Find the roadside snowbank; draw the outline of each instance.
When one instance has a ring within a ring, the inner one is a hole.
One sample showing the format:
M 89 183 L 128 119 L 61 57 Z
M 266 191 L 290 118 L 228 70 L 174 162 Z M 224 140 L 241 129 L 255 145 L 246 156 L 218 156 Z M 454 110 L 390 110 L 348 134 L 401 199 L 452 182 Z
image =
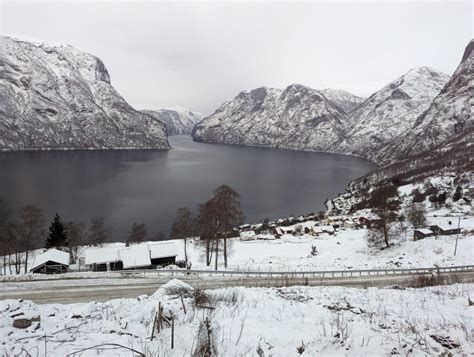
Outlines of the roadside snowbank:
M 0 302 L 0 355 L 22 355 L 43 356 L 47 352 L 48 356 L 62 356 L 96 345 L 102 346 L 76 354 L 80 356 L 90 356 L 102 353 L 117 356 L 130 356 L 130 351 L 122 347 L 105 344 L 117 344 L 151 355 L 182 356 L 191 354 L 198 345 L 197 332 L 205 319 L 209 319 L 218 355 L 256 355 L 262 352 L 266 355 L 283 356 L 298 355 L 297 349 L 308 355 L 339 355 L 438 354 L 448 351 L 455 354 L 473 353 L 474 345 L 470 331 L 474 323 L 474 316 L 468 304 L 468 296 L 474 297 L 474 284 L 461 284 L 420 289 L 356 289 L 337 287 L 296 287 L 275 289 L 253 288 L 237 288 L 206 291 L 206 306 L 199 307 L 192 293 L 181 298 L 175 293 L 168 293 L 170 287 L 188 288 L 185 283 L 174 280 L 150 297 L 142 296 L 137 299 L 121 299 L 98 303 L 63 305 L 36 305 L 29 301 L 5 300 Z M 163 307 L 163 316 L 175 318 L 175 349 L 170 349 L 171 331 L 166 321 L 161 331 L 154 339 L 150 339 L 155 314 L 159 301 Z M 39 315 L 40 319 L 24 329 L 12 327 L 13 320 L 22 317 L 22 313 Z

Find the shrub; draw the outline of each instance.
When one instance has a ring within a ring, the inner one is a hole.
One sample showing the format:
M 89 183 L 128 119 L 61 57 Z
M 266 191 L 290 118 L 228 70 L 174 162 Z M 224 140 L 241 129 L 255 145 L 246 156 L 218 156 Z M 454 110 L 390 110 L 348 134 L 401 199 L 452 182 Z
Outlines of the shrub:
M 407 287 L 416 288 L 424 288 L 424 287 L 440 285 L 441 284 L 440 277 L 435 275 L 420 275 L 412 278 L 407 281 Z
M 411 194 L 413 197 L 413 202 L 415 203 L 419 203 L 423 202 L 426 198 L 426 195 L 421 192 L 418 188 L 415 188 L 411 193 Z

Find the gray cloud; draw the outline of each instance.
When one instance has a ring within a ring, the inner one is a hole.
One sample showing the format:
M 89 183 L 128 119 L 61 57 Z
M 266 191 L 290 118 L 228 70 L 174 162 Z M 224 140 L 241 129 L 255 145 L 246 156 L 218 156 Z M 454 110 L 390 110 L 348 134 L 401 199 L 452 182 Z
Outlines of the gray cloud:
M 107 65 L 114 85 L 129 102 L 139 109 L 181 106 L 200 111 L 207 114 L 213 111 L 224 101 L 233 97 L 241 90 L 265 85 L 283 87 L 291 83 L 300 83 L 316 88 L 332 87 L 346 89 L 360 95 L 368 95 L 382 85 L 416 66 L 426 65 L 450 73 L 456 68 L 465 46 L 472 36 L 472 2 L 376 3 L 372 2 L 332 3 L 327 2 L 309 3 L 232 3 L 94 2 L 78 3 L 6 2 L 0 3 L 0 32 L 7 34 L 32 37 L 42 41 L 68 44 L 99 56 Z

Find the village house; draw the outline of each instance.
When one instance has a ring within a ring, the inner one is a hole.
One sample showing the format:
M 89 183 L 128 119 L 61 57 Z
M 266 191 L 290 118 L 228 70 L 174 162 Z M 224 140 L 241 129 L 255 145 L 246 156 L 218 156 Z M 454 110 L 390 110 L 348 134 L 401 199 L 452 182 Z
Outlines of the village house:
M 433 231 L 427 228 L 421 228 L 419 229 L 415 229 L 414 232 L 413 240 L 415 241 L 426 238 L 427 237 L 434 236 L 435 234 Z
M 69 270 L 70 257 L 69 253 L 65 252 L 55 249 L 50 249 L 45 252 L 36 256 L 30 269 L 30 272 L 35 273 L 54 274 L 68 272 Z
M 451 224 L 446 224 L 442 223 L 444 224 L 439 224 L 433 225 L 429 227 L 436 235 L 451 235 L 460 233 L 462 228 L 458 228 L 458 227 Z
M 247 230 L 247 231 L 240 232 L 240 240 L 245 241 L 254 240 L 256 239 L 256 235 L 255 231 L 251 230 Z

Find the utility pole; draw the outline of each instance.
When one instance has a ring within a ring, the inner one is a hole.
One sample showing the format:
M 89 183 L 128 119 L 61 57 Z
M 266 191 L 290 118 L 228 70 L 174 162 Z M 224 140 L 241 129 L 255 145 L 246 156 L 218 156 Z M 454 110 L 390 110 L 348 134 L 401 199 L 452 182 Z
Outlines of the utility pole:
M 458 240 L 460 228 L 460 224 L 461 216 L 459 216 L 458 220 L 458 224 L 456 238 L 455 248 L 454 252 L 454 256 L 456 256 L 457 250 Z

